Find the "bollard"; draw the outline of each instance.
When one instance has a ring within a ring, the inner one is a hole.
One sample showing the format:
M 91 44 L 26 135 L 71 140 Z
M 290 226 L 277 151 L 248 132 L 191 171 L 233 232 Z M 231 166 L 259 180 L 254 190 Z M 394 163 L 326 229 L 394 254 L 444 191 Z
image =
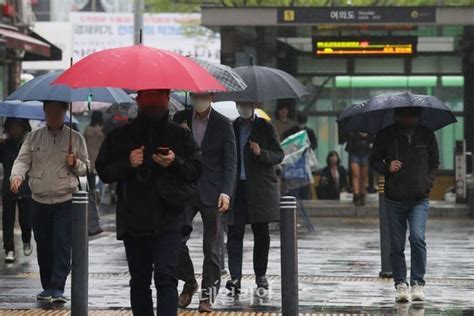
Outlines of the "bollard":
M 88 263 L 89 259 L 88 250 L 88 191 L 79 191 L 73 194 L 72 207 L 73 207 L 72 228 L 72 266 L 71 301 L 71 316 L 88 316 Z
M 282 316 L 294 316 L 299 314 L 298 285 L 298 268 L 296 218 L 296 198 L 291 196 L 285 196 L 281 198 L 280 207 L 281 220 L 280 227 L 281 249 L 281 280 L 282 302 Z
M 381 263 L 381 271 L 379 274 L 380 277 L 385 278 L 392 278 L 392 270 L 390 258 L 390 241 L 388 215 L 385 210 L 384 189 L 384 178 L 381 178 L 379 185 L 379 215 L 380 237 Z

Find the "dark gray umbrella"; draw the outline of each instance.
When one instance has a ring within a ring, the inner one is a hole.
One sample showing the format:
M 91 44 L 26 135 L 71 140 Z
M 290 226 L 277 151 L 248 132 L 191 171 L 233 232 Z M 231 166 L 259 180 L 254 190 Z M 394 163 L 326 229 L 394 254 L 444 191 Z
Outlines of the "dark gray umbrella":
M 260 66 L 243 66 L 234 69 L 236 73 L 240 75 L 247 85 L 247 89 L 240 92 L 234 92 L 220 93 L 216 95 L 216 101 L 239 101 L 260 102 L 281 99 L 296 99 L 309 94 L 308 90 L 295 78 L 291 75 L 281 70 L 273 68 Z
M 445 105 L 441 100 L 434 96 L 420 95 L 413 94 L 409 92 L 394 94 L 384 94 L 373 97 L 366 101 L 352 105 L 345 110 L 339 117 L 337 121 L 344 132 L 366 132 L 371 134 L 375 134 L 380 130 L 391 125 L 395 124 L 395 108 L 408 107 L 417 107 L 422 108 L 422 112 L 420 124 L 434 131 L 453 123 L 457 122 L 456 118 L 448 106 Z
M 17 89 L 5 99 L 8 100 L 35 101 L 59 101 L 66 102 L 87 101 L 90 99 L 93 101 L 111 103 L 133 103 L 133 101 L 122 89 L 112 88 L 89 88 L 73 89 L 64 85 L 52 85 L 51 83 L 63 73 L 59 71 L 60 72 L 52 72 L 37 77 L 29 81 Z

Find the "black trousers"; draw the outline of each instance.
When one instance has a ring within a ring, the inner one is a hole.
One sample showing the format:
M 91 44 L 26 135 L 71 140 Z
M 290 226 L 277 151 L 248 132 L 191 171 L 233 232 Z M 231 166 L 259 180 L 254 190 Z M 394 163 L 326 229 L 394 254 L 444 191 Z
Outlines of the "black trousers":
M 160 316 L 176 316 L 178 308 L 178 296 L 177 289 L 178 281 L 176 277 L 176 268 L 179 250 L 182 244 L 182 230 L 166 232 L 156 237 L 149 237 L 137 238 L 127 237 L 124 241 L 129 270 L 131 277 L 130 283 L 131 293 L 131 303 L 132 311 L 134 316 L 154 316 L 152 293 L 150 287 L 153 273 L 155 285 L 157 292 L 157 314 Z
M 228 239 L 227 244 L 229 268 L 231 276 L 233 280 L 242 278 L 243 244 L 246 224 L 248 223 L 248 206 L 246 198 L 246 181 L 239 181 L 235 197 L 234 212 L 234 221 L 233 225 L 228 226 Z M 265 276 L 267 271 L 270 243 L 269 222 L 260 222 L 258 223 L 252 223 L 251 226 L 254 237 L 253 262 L 254 272 L 256 276 Z
M 64 291 L 66 280 L 71 268 L 71 236 L 72 214 L 72 202 L 68 201 L 63 203 L 55 204 L 42 204 L 32 200 L 32 219 L 34 235 L 37 245 L 37 252 L 41 281 L 43 289 L 58 290 Z
M 89 186 L 89 190 L 88 194 L 89 198 L 88 223 L 88 229 L 89 233 L 93 233 L 100 229 L 101 229 L 100 222 L 99 210 L 100 206 L 97 200 L 96 189 L 96 175 L 91 173 L 87 175 Z
M 203 251 L 204 257 L 202 279 L 202 298 L 210 298 L 213 302 L 220 287 L 221 275 L 219 245 L 219 240 L 221 220 L 221 216 L 218 211 L 216 206 L 207 206 L 201 205 L 195 208 L 188 208 L 185 215 L 186 219 L 187 234 L 184 238 L 184 242 L 180 252 L 179 259 L 178 278 L 188 283 L 195 283 L 195 273 L 193 263 L 189 253 L 189 249 L 186 244 L 190 237 L 192 229 L 192 222 L 198 211 L 200 213 L 203 221 L 204 234 L 203 235 Z
M 19 199 L 10 195 L 4 195 L 2 198 L 3 208 L 2 219 L 3 241 L 3 245 L 6 252 L 11 251 L 15 251 L 14 240 L 14 232 L 16 213 L 16 207 L 18 204 L 19 216 L 19 223 L 21 228 L 23 244 L 30 243 L 32 234 L 31 221 L 31 198 L 25 198 Z

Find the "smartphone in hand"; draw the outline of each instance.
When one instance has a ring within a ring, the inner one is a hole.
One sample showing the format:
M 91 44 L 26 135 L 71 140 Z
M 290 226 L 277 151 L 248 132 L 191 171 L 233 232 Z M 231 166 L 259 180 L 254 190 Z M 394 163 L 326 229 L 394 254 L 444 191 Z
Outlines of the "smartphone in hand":
M 168 155 L 170 150 L 169 147 L 158 147 L 155 152 L 155 154 L 163 155 L 166 156 Z

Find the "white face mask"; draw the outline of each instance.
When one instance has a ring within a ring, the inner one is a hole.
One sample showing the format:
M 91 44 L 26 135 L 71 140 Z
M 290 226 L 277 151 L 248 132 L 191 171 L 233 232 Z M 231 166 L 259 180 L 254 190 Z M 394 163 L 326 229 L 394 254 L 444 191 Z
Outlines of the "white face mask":
M 194 99 L 192 102 L 192 106 L 194 110 L 198 113 L 206 112 L 205 111 L 209 109 L 210 103 L 208 100 L 202 99 Z
M 246 119 L 250 119 L 253 115 L 254 112 L 252 108 L 250 107 L 243 107 L 237 106 L 237 109 L 241 118 Z

